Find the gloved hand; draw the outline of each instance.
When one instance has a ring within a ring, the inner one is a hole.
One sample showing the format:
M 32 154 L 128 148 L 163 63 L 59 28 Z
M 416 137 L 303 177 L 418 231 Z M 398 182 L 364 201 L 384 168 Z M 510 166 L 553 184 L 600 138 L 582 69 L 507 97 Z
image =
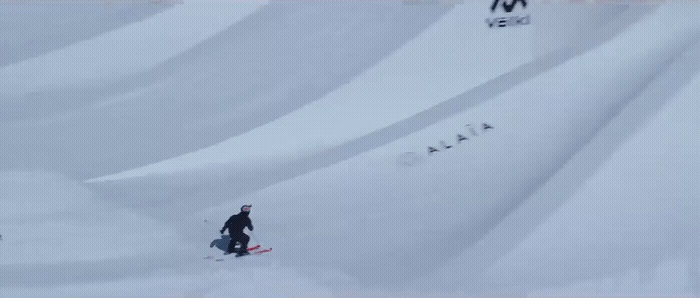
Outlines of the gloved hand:
M 225 229 L 221 229 L 220 232 L 222 235 L 224 233 Z

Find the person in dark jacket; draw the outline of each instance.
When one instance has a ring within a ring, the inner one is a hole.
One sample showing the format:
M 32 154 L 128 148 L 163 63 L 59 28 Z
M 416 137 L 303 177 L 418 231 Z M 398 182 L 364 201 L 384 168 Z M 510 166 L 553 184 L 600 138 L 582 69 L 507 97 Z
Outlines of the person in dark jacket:
M 243 230 L 246 226 L 250 231 L 253 231 L 253 226 L 249 215 L 252 205 L 243 205 L 241 208 L 241 212 L 230 217 L 226 222 L 220 231 L 222 235 L 228 228 L 231 239 L 226 254 L 237 252 L 237 256 L 249 254 L 247 247 L 250 237 L 243 232 Z M 235 247 L 238 242 L 242 245 L 240 247 L 236 252 Z

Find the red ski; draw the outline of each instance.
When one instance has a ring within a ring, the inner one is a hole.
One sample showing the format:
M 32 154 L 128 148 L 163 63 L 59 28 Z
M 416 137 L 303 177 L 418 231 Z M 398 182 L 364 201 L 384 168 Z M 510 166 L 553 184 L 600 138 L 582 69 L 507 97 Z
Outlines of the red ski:
M 266 249 L 253 252 L 255 253 L 253 254 L 261 254 L 269 252 L 273 251 L 272 250 L 272 248 L 270 248 Z
M 256 250 L 252 252 L 251 251 L 249 255 L 257 255 L 269 252 L 273 251 L 272 250 L 272 248 L 267 248 L 269 249 L 260 250 Z M 247 255 L 237 255 L 234 257 L 242 257 Z
M 272 248 L 262 249 L 264 250 L 259 250 L 261 247 L 261 245 L 257 245 L 246 249 L 249 253 L 248 255 L 257 255 L 267 253 L 272 251 Z M 217 258 L 219 259 L 215 259 L 215 261 L 220 262 L 226 260 L 223 258 Z M 214 256 L 208 256 L 204 258 L 207 259 L 214 259 Z M 235 257 L 239 257 L 246 256 L 246 255 L 235 255 Z

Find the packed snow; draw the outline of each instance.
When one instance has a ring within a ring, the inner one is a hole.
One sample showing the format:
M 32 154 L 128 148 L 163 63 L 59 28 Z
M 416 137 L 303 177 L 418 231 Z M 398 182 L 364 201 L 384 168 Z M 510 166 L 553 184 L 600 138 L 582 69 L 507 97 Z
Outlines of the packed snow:
M 151 3 L 118 4 L 109 21 L 87 18 L 84 27 L 64 21 L 65 39 L 47 38 L 40 27 L 27 27 L 25 36 L 13 38 L 22 29 L 0 30 L 0 41 L 11 43 L 0 63 L 0 296 L 458 296 L 481 295 L 700 295 L 700 18 L 698 5 L 629 5 L 545 4 L 533 0 L 511 12 L 491 11 L 491 1 L 440 2 L 348 1 L 269 1 L 233 2 L 214 0 L 167 5 Z M 224 222 L 244 204 L 252 204 L 252 243 L 273 251 L 234 259 L 213 245 Z M 527 15 L 529 21 L 489 28 L 490 18 Z M 83 4 L 34 4 L 34 9 L 73 12 Z M 47 24 L 62 23 L 61 15 L 41 15 Z M 26 14 L 30 7 L 11 8 Z

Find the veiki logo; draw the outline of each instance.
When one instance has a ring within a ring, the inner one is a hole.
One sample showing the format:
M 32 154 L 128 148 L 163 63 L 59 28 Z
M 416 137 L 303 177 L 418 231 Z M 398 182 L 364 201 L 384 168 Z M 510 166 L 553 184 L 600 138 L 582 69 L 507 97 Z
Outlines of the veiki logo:
M 490 8 L 492 13 L 498 13 L 501 9 L 508 15 L 492 18 L 486 18 L 485 22 L 486 22 L 489 28 L 500 28 L 518 26 L 530 24 L 530 14 L 520 15 L 510 15 L 515 10 L 517 5 L 520 4 L 522 10 L 527 9 L 527 0 L 494 0 Z

